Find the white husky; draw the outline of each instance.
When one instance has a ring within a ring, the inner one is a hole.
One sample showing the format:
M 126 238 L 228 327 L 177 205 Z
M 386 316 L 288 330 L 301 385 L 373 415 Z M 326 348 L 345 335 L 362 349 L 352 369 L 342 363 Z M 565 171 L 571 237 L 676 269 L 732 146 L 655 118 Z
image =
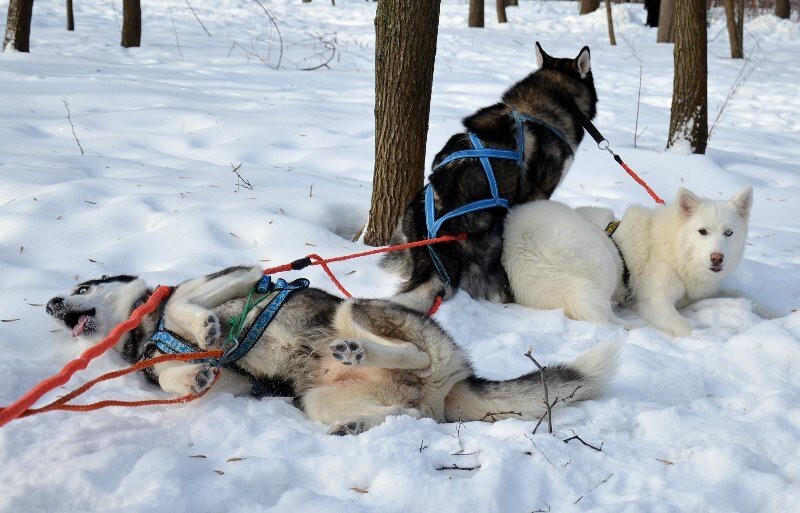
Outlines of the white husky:
M 604 323 L 626 323 L 614 315 L 611 305 L 626 302 L 633 306 L 644 321 L 675 336 L 688 336 L 692 330 L 691 324 L 675 309 L 716 293 L 723 278 L 733 271 L 742 258 L 747 236 L 747 223 L 752 203 L 752 187 L 745 187 L 726 202 L 701 198 L 681 187 L 674 204 L 651 209 L 639 206 L 629 206 L 617 228 L 611 210 L 593 207 L 574 209 L 554 201 L 537 201 L 516 207 L 510 211 L 506 221 L 502 260 L 517 302 L 538 309 L 562 309 L 569 318 Z

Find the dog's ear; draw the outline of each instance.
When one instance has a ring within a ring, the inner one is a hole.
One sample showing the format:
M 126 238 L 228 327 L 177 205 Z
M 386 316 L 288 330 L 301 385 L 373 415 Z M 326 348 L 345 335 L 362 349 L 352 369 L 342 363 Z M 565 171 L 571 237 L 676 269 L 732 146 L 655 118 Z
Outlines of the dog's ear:
M 684 188 L 679 188 L 677 195 L 676 202 L 679 206 L 681 212 L 687 216 L 693 215 L 696 211 L 701 201 L 701 199 L 689 190 Z
M 104 274 L 101 276 L 101 280 L 106 280 L 109 276 Z
M 538 41 L 535 44 L 535 53 L 537 64 L 540 69 L 548 66 L 552 62 L 552 57 L 550 56 L 543 50 Z
M 748 219 L 752 205 L 753 199 L 753 191 L 752 186 L 746 186 L 730 198 L 729 202 L 735 206 L 740 216 L 744 219 Z
M 465 118 L 462 122 L 468 131 L 472 132 L 482 140 L 488 142 L 493 142 L 504 141 L 508 139 L 509 135 L 514 133 L 515 123 L 513 117 L 509 115 L 508 107 L 501 102 L 491 106 L 482 108 L 475 113 Z
M 584 46 L 575 59 L 576 68 L 581 78 L 585 78 L 591 69 L 590 54 L 590 50 L 588 46 Z

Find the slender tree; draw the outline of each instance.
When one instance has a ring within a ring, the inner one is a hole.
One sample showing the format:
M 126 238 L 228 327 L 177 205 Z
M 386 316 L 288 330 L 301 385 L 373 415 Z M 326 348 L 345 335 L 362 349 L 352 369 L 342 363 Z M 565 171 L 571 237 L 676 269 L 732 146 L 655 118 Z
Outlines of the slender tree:
M 616 41 L 614 31 L 612 12 L 610 0 L 605 0 L 607 19 L 609 37 L 610 45 L 616 45 Z
M 790 19 L 790 0 L 776 0 L 775 5 L 775 15 L 780 18 L 786 19 Z
M 126 48 L 133 47 L 139 47 L 141 38 L 141 13 L 140 0 L 123 0 L 123 20 L 121 41 L 121 45 Z
M 484 27 L 484 0 L 469 0 L 468 27 L 480 28 Z
M 440 4 L 439 0 L 379 0 L 375 19 L 376 35 L 375 66 L 375 160 L 373 189 L 369 219 L 364 238 L 367 244 L 378 245 L 387 243 L 401 214 L 423 185 L 426 140 L 427 136 Z
M 506 5 L 509 6 L 518 6 L 518 0 L 507 0 Z
M 675 41 L 674 36 L 674 14 L 675 0 L 661 0 L 658 23 L 657 42 L 660 43 L 670 43 Z
M 69 31 L 75 31 L 74 23 L 73 0 L 66 0 L 66 7 L 67 29 Z
M 660 0 L 645 0 L 645 6 L 647 13 L 646 25 L 652 27 L 659 27 L 659 22 Z
M 579 14 L 582 15 L 590 13 L 595 11 L 599 8 L 600 4 L 600 0 L 580 0 L 580 9 Z
M 739 59 L 744 57 L 743 52 L 743 24 L 745 5 L 744 0 L 725 0 L 725 5 L 726 19 L 731 51 L 731 57 L 734 59 Z
M 705 0 L 675 0 L 675 11 L 674 83 L 668 143 L 668 148 L 685 141 L 694 153 L 705 153 L 707 138 L 707 34 L 705 15 Z
M 29 52 L 30 31 L 33 5 L 33 0 L 9 0 L 6 28 L 3 44 L 3 51 L 15 50 L 21 52 Z
M 496 12 L 497 10 L 498 23 L 507 23 L 507 18 L 505 9 L 506 5 L 505 0 L 496 0 Z

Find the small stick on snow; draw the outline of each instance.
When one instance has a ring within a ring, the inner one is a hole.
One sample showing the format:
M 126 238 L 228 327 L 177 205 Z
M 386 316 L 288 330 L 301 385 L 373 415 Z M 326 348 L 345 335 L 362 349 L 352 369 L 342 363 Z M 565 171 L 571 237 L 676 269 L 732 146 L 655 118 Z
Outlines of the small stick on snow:
M 67 118 L 71 128 L 73 136 L 79 148 L 82 156 L 84 155 L 84 151 L 80 142 L 76 135 L 74 126 L 71 120 L 71 115 L 68 102 L 65 97 L 65 99 L 63 99 L 63 103 L 66 109 L 67 113 Z
M 549 401 L 548 389 L 545 380 L 544 373 L 544 369 L 539 363 L 532 355 L 532 349 L 530 346 L 528 350 L 524 355 L 529 358 L 540 371 L 540 375 L 541 381 L 544 391 L 544 403 L 546 407 L 546 415 L 548 419 L 548 431 L 551 435 L 553 433 L 552 424 L 552 407 Z
M 485 421 L 488 417 L 492 423 L 497 421 L 495 415 L 515 415 L 519 416 L 523 415 L 519 412 L 511 411 L 506 411 L 502 412 L 488 412 L 478 421 Z
M 275 66 L 276 71 L 280 66 L 283 56 L 283 39 L 276 21 L 268 9 L 264 6 L 262 2 L 258 0 L 254 0 L 261 8 L 265 13 L 270 20 L 276 31 L 278 36 L 280 45 L 279 50 L 279 55 L 277 63 Z
M 586 446 L 599 452 L 602 452 L 602 448 L 603 444 L 601 443 L 600 447 L 597 447 L 590 444 L 586 442 L 579 436 L 573 431 L 573 436 L 562 441 L 565 443 L 567 443 L 572 440 L 577 440 Z
M 457 470 L 470 471 L 475 470 L 481 468 L 480 465 L 479 465 L 472 467 L 461 467 L 457 465 L 454 464 L 450 466 L 442 466 L 436 467 L 436 470 Z
M 235 166 L 231 163 L 232 168 L 232 172 L 236 174 L 237 178 L 236 188 L 236 192 L 240 191 L 239 190 L 240 186 L 244 188 L 249 190 L 253 190 L 253 187 L 250 182 L 243 178 L 239 172 L 239 171 L 242 166 L 241 162 L 239 165 Z
M 194 16 L 200 25 L 210 38 L 212 36 L 199 17 L 189 0 L 185 0 L 187 4 L 192 12 Z

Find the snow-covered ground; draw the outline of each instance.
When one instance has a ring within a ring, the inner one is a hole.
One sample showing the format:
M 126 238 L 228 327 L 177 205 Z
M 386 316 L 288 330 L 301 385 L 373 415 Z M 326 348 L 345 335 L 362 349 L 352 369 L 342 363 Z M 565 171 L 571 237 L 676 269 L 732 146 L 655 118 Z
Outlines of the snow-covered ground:
M 87 414 L 49 413 L 0 427 L 0 511 L 7 513 L 98 511 L 178 512 L 331 511 L 529 512 L 534 511 L 800 511 L 800 314 L 791 311 L 800 305 L 800 83 L 798 23 L 762 16 L 746 23 L 746 62 L 730 60 L 723 19 L 718 12 L 709 32 L 709 118 L 713 121 L 744 66 L 743 80 L 715 126 L 706 156 L 664 153 L 672 82 L 672 45 L 657 45 L 641 4 L 614 5 L 618 47 L 608 45 L 604 12 L 578 17 L 576 2 L 527 1 L 508 9 L 509 24 L 497 26 L 488 4 L 486 29 L 467 29 L 465 0 L 445 0 L 442 10 L 428 146 L 429 161 L 466 114 L 495 101 L 505 88 L 534 69 L 533 41 L 555 56 L 572 56 L 588 43 L 600 100 L 597 124 L 627 161 L 665 198 L 684 185 L 709 198 L 727 198 L 746 183 L 754 185 L 755 201 L 746 256 L 731 285 L 752 299 L 710 299 L 685 309 L 695 328 L 692 336 L 675 340 L 649 327 L 627 331 L 567 320 L 561 313 L 479 302 L 460 294 L 435 316 L 468 351 L 479 372 L 490 378 L 510 378 L 532 369 L 523 354 L 530 345 L 544 363 L 568 360 L 601 341 L 620 341 L 622 361 L 615 384 L 604 397 L 557 411 L 554 435 L 531 433 L 534 423 L 515 420 L 457 425 L 399 417 L 356 437 L 331 437 L 283 400 L 234 396 L 235 384 L 221 383 L 200 401 L 184 406 L 105 410 Z M 35 2 L 30 54 L 0 53 L 0 405 L 9 403 L 85 349 L 47 317 L 42 304 L 75 282 L 103 274 L 139 273 L 152 283 L 173 283 L 235 263 L 279 264 L 313 252 L 331 257 L 365 248 L 350 241 L 364 223 L 369 203 L 373 154 L 373 1 L 267 2 L 284 40 L 282 56 L 277 33 L 257 3 L 250 0 L 192 0 L 209 38 L 184 1 L 143 1 L 143 47 L 126 50 L 119 47 L 119 1 L 75 1 L 77 31 L 64 31 L 63 2 Z M 556 198 L 572 205 L 604 204 L 621 214 L 627 205 L 652 201 L 603 151 L 586 141 Z M 369 258 L 333 267 L 354 295 L 388 296 L 397 282 Z M 129 376 L 93 389 L 85 400 L 164 397 L 140 376 Z M 109 353 L 76 377 L 69 388 L 123 364 L 118 355 Z M 318 268 L 303 271 L 316 287 L 334 289 Z M 564 440 L 574 432 L 603 452 Z M 239 189 L 232 165 L 253 187 Z M 336 53 L 325 68 L 304 72 L 327 61 L 333 44 Z M 640 71 L 642 87 L 634 149 Z M 436 470 L 454 464 L 475 470 Z

